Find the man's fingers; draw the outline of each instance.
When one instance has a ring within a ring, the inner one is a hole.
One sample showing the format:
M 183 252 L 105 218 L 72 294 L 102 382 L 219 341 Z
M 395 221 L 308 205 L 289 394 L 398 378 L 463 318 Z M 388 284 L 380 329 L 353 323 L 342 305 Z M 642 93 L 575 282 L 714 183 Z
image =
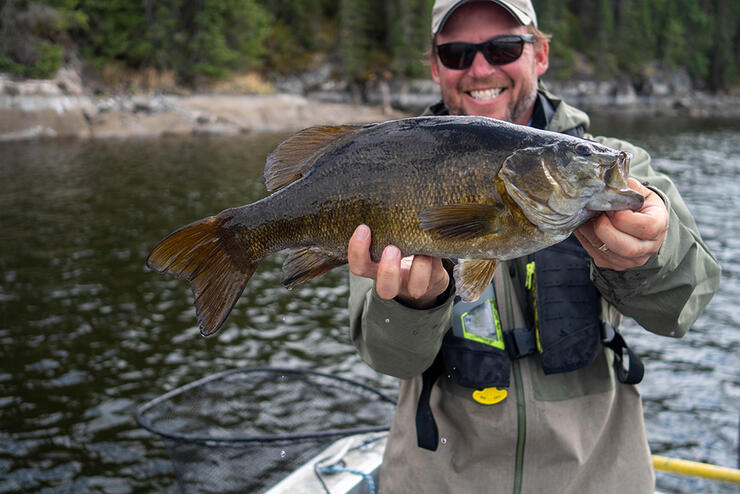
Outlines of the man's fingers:
M 427 298 L 434 299 L 447 288 L 449 281 L 448 273 L 443 267 L 441 259 L 424 256 L 410 256 L 402 259 L 400 249 L 392 245 L 386 246 L 378 263 L 374 262 L 370 256 L 371 232 L 367 225 L 360 225 L 355 230 L 348 244 L 347 258 L 350 270 L 353 274 L 375 280 L 375 288 L 378 295 L 384 299 L 392 299 L 396 297 L 400 297 L 412 304 L 423 305 L 428 302 Z
M 405 305 L 418 309 L 431 307 L 436 303 L 438 296 L 446 291 L 450 282 L 449 275 L 442 262 L 439 258 L 422 255 L 415 255 L 403 259 L 401 263 L 401 286 L 398 296 Z
M 594 231 L 596 235 L 609 249 L 609 251 L 624 258 L 640 258 L 652 250 L 653 245 L 653 241 L 638 238 L 615 227 L 611 219 L 606 215 L 602 215 L 594 221 Z
M 370 228 L 366 225 L 362 224 L 357 227 L 349 241 L 347 254 L 349 267 L 351 272 L 356 275 L 374 279 L 377 271 L 377 263 L 373 262 L 370 256 L 369 250 L 371 241 L 371 233 Z
M 589 222 L 583 225 L 573 232 L 584 248 L 588 248 L 590 247 L 597 248 L 601 246 L 603 242 L 598 238 L 594 232 L 593 225 L 593 221 L 589 221 Z
M 434 257 L 436 258 L 432 258 L 432 276 L 430 282 L 430 287 L 435 287 L 440 290 L 440 294 L 446 290 L 447 290 L 450 280 L 449 274 L 445 268 L 442 259 Z
M 391 299 L 398 295 L 401 285 L 401 275 L 400 271 L 401 257 L 401 253 L 397 246 L 389 245 L 383 251 L 380 262 L 378 263 L 376 275 L 376 291 L 381 299 Z
M 611 211 L 604 213 L 578 228 L 574 233 L 598 267 L 622 270 L 637 267 L 645 264 L 651 256 L 658 252 L 664 240 L 668 228 L 669 218 L 665 204 L 660 196 L 631 177 L 628 186 L 644 196 L 645 200 L 639 211 Z
M 608 214 L 609 219 L 614 228 L 637 239 L 653 241 L 662 239 L 667 231 L 669 222 L 667 210 L 659 196 L 653 194 L 646 202 L 644 208 L 637 212 L 627 211 L 620 211 Z
M 410 267 L 407 285 L 407 290 L 410 296 L 414 298 L 419 298 L 426 294 L 429 288 L 433 265 L 432 258 L 427 256 L 419 255 L 414 257 Z
M 637 239 L 616 229 L 611 223 L 610 219 L 606 214 L 601 216 L 584 225 L 574 232 L 580 243 L 593 259 L 595 264 L 600 267 L 618 270 L 622 270 L 642 265 L 647 261 L 654 250 L 656 242 Z

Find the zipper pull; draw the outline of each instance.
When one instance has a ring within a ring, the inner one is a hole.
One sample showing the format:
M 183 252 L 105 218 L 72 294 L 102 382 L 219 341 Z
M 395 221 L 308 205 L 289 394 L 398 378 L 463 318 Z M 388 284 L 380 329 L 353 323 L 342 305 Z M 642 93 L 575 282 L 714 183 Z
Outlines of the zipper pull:
M 533 288 L 533 282 L 535 274 L 535 262 L 533 261 L 526 264 L 526 276 L 525 285 L 527 289 L 532 290 Z

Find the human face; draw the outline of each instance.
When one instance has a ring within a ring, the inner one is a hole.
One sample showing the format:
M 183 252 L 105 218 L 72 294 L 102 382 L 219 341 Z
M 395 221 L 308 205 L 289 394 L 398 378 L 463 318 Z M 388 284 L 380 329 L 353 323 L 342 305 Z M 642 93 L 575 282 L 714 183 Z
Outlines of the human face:
M 533 44 L 526 44 L 520 58 L 508 64 L 495 66 L 488 63 L 482 53 L 477 53 L 471 66 L 462 70 L 449 69 L 439 61 L 434 49 L 431 54 L 431 68 L 433 78 L 440 86 L 445 104 L 452 114 L 485 116 L 526 125 L 530 121 L 535 102 L 538 78 L 547 70 L 549 49 L 547 41 L 538 41 Z M 512 34 L 527 34 L 527 28 L 519 24 L 505 9 L 491 2 L 477 2 L 464 5 L 455 10 L 446 22 L 443 29 L 437 36 L 437 44 L 459 41 L 471 43 L 479 43 L 497 36 Z

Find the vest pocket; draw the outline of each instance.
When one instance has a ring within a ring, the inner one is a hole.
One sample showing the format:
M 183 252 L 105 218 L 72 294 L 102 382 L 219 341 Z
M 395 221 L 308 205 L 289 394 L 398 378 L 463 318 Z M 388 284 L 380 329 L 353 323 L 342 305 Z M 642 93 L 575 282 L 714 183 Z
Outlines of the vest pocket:
M 539 356 L 545 374 L 563 373 L 579 369 L 591 363 L 596 357 L 601 349 L 600 330 L 598 321 L 588 323 L 583 329 L 569 331 L 565 336 L 557 340 L 544 342 L 542 352 Z
M 510 360 L 506 351 L 492 346 L 454 336 L 451 330 L 446 334 L 442 348 L 442 354 L 444 366 L 447 372 L 452 378 L 454 382 L 461 386 L 478 389 L 492 387 L 506 388 L 510 383 Z

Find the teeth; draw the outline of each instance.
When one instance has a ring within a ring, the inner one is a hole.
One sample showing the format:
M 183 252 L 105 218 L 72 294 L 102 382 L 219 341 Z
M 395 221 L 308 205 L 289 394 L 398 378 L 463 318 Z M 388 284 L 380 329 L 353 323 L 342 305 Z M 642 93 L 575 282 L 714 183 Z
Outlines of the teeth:
M 470 91 L 470 95 L 473 99 L 480 100 L 490 100 L 495 98 L 500 95 L 503 89 L 501 88 L 496 88 L 494 89 L 476 90 Z

